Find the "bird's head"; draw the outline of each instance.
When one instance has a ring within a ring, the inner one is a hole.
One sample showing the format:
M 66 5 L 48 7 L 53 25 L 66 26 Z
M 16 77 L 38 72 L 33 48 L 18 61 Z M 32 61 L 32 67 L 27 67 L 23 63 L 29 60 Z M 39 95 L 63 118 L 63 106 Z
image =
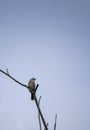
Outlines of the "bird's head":
M 35 81 L 37 79 L 35 78 L 30 79 Z

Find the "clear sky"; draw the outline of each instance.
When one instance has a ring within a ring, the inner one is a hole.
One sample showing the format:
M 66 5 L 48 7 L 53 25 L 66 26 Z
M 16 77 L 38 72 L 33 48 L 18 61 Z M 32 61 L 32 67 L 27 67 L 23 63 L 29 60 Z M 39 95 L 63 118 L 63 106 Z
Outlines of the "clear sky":
M 37 97 L 42 96 L 41 103 L 41 109 L 43 112 L 46 122 L 49 122 L 49 129 L 53 129 L 55 114 L 57 113 L 58 117 L 57 124 L 57 130 L 90 130 L 90 0 L 0 0 L 0 69 L 6 70 L 7 67 L 10 74 L 22 83 L 27 84 L 30 78 L 34 77 L 37 78 L 36 82 L 39 86 L 37 93 Z M 0 74 L 0 130 L 34 130 L 39 129 L 37 110 L 34 102 L 30 100 L 30 94 L 27 90 L 10 79 L 1 73 Z

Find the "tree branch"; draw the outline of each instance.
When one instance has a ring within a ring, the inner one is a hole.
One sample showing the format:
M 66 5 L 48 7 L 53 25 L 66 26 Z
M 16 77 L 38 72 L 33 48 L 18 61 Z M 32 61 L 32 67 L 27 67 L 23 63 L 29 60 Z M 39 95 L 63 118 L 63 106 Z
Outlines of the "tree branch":
M 43 124 L 45 128 L 45 130 L 48 130 L 47 125 L 44 118 L 39 106 L 36 96 L 36 93 L 35 96 L 35 101 L 37 108 L 42 120 Z M 4 74 L 10 78 L 14 81 L 22 86 L 27 88 L 28 90 L 28 86 L 24 84 L 23 84 L 14 78 L 9 74 L 8 70 L 7 68 L 5 73 L 4 71 L 0 69 L 0 72 Z M 37 83 L 36 91 L 39 85 Z
M 35 94 L 35 101 L 38 111 L 40 115 L 45 128 L 45 130 L 48 130 L 47 125 L 44 118 L 39 106 L 36 96 Z
M 23 84 L 14 78 L 9 74 L 8 70 L 7 68 L 5 73 L 4 71 L 0 69 L 0 73 L 1 72 L 10 78 L 17 83 L 23 86 L 24 87 L 28 88 L 28 86 L 24 84 Z
M 57 120 L 57 115 L 56 113 L 55 118 L 54 130 L 56 130 L 56 126 Z
M 39 124 L 40 130 L 42 130 L 41 123 L 41 121 L 39 112 L 38 110 L 38 114 Z M 40 95 L 38 102 L 39 107 L 40 107 L 40 103 L 41 97 Z

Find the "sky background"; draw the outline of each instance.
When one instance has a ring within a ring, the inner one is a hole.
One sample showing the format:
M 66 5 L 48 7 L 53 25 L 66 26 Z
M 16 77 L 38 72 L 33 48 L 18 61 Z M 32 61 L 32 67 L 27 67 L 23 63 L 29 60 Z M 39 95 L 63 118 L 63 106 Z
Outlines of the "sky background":
M 30 78 L 34 77 L 38 80 L 35 81 L 40 85 L 37 91 L 37 99 L 40 95 L 42 96 L 41 103 L 41 109 L 44 115 L 46 122 L 49 122 L 49 129 L 53 129 L 55 114 L 58 116 L 57 121 L 57 130 L 90 130 L 90 0 L 0 0 L 0 69 L 6 71 L 6 68 L 8 68 L 10 74 L 22 83 L 27 84 Z M 38 113 L 34 101 L 30 101 L 30 94 L 26 88 L 24 88 L 7 77 L 0 72 L 0 130 L 39 130 L 38 117 Z

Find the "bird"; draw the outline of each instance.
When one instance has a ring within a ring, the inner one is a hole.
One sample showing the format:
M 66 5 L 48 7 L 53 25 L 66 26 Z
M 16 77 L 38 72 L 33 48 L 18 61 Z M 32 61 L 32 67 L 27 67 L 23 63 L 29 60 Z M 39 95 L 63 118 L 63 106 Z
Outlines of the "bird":
M 36 91 L 35 85 L 35 81 L 36 79 L 35 78 L 31 78 L 28 83 L 28 88 L 31 93 L 31 100 L 34 100 L 35 96 L 35 89 Z

